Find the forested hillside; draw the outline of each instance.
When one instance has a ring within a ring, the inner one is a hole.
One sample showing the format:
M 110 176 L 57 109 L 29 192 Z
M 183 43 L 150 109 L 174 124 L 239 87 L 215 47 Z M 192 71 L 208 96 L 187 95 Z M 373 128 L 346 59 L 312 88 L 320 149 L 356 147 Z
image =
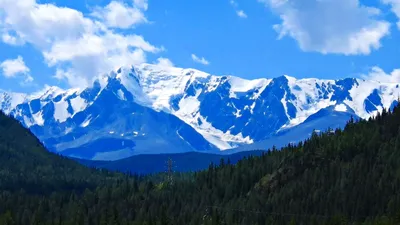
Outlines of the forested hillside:
M 48 153 L 31 133 L 14 120 L 0 113 L 0 224 L 22 224 L 26 225 L 53 224 L 108 224 L 112 225 L 137 224 L 157 225 L 238 224 L 248 225 L 283 224 L 400 224 L 400 107 L 396 107 L 392 112 L 385 112 L 368 121 L 357 121 L 350 120 L 343 131 L 337 130 L 314 135 L 308 140 L 295 146 L 290 145 L 281 150 L 273 149 L 259 157 L 250 157 L 240 161 L 235 165 L 222 161 L 219 166 L 211 165 L 207 171 L 177 175 L 170 183 L 162 174 L 157 177 L 138 177 L 88 169 L 70 160 Z
M 226 161 L 232 161 L 230 162 L 235 163 L 247 156 L 259 156 L 266 151 L 259 150 L 261 151 L 246 151 L 230 154 L 223 155 L 219 154 L 212 154 L 196 152 L 192 152 L 172 154 L 162 154 L 140 155 L 134 156 L 120 160 L 112 161 L 98 161 L 79 159 L 74 159 L 87 167 L 101 168 L 113 171 L 124 172 L 136 174 L 145 175 L 164 172 L 167 171 L 167 163 L 170 159 L 173 163 L 172 166 L 172 170 L 176 172 L 187 172 L 200 171 L 206 169 L 211 163 L 218 164 L 222 158 Z

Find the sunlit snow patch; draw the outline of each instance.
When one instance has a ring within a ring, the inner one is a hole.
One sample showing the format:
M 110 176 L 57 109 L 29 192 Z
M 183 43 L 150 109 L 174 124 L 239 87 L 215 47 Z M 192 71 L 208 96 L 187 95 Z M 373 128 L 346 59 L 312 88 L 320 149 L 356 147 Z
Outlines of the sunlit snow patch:
M 71 101 L 71 105 L 73 109 L 74 113 L 75 114 L 84 110 L 87 106 L 88 105 L 84 99 L 79 96 L 76 97 L 76 98 L 69 100 Z
M 124 100 L 126 100 L 126 98 L 122 90 L 120 88 L 117 92 L 119 99 Z
M 336 111 L 342 112 L 346 112 L 347 110 L 347 109 L 346 105 L 342 104 L 338 104 L 340 105 L 336 105 L 334 109 Z
M 54 103 L 55 110 L 54 113 L 54 119 L 59 122 L 61 123 L 66 121 L 67 119 L 71 117 L 71 115 L 68 111 L 68 102 L 63 99 L 61 101 L 57 102 Z
M 36 124 L 40 126 L 43 126 L 44 125 L 44 121 L 42 111 L 37 112 L 36 114 L 32 114 L 32 117 Z
M 91 120 L 91 116 L 90 116 L 87 118 L 86 119 L 80 126 L 82 127 L 86 127 L 90 124 Z

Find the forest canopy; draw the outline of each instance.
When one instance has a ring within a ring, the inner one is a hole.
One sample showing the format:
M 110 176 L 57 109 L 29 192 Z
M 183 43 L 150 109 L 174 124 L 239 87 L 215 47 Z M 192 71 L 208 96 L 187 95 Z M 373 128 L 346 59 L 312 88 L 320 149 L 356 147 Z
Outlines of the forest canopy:
M 169 180 L 165 174 L 146 176 L 130 175 L 87 168 L 70 159 L 48 152 L 36 137 L 18 122 L 0 112 L 0 224 L 46 225 L 133 224 L 162 225 L 194 224 L 241 224 L 245 225 L 288 224 L 400 224 L 400 107 L 396 107 L 391 111 L 384 111 L 372 119 L 356 121 L 351 119 L 343 130 L 338 129 L 320 133 L 315 133 L 306 141 L 280 149 L 273 148 L 261 156 L 253 156 L 245 158 L 234 165 L 222 160 L 219 165 L 211 164 L 206 171 L 178 174 Z

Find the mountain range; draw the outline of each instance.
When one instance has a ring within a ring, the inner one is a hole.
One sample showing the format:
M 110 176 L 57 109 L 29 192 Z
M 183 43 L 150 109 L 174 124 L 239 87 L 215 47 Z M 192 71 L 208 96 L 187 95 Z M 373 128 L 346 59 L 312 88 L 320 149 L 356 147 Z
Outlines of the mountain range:
M 64 90 L 58 87 L 47 87 L 42 91 L 31 94 L 0 91 L 0 110 L 14 117 L 33 132 L 50 151 L 71 157 L 95 160 L 117 160 L 140 154 L 176 153 L 189 152 L 216 153 L 232 153 L 246 150 L 265 149 L 274 146 L 282 146 L 290 142 L 297 142 L 307 138 L 313 131 L 340 128 L 351 118 L 368 118 L 385 109 L 394 107 L 400 94 L 399 84 L 352 78 L 336 80 L 306 79 L 296 79 L 287 75 L 269 79 L 248 80 L 232 76 L 217 76 L 193 69 L 186 69 L 148 64 L 142 64 L 137 66 L 125 67 L 97 77 L 93 81 L 89 86 Z
M 222 159 L 226 163 L 235 164 L 245 158 L 256 156 L 260 156 L 267 151 L 258 151 L 243 151 L 227 155 L 214 154 L 194 152 L 190 152 L 170 154 L 148 154 L 136 155 L 126 158 L 118 160 L 110 161 L 75 159 L 74 160 L 90 168 L 107 169 L 107 170 L 140 175 L 148 175 L 160 173 L 164 173 L 168 171 L 168 163 L 171 159 L 171 170 L 174 172 L 190 172 L 201 171 L 209 168 L 210 164 L 219 165 Z

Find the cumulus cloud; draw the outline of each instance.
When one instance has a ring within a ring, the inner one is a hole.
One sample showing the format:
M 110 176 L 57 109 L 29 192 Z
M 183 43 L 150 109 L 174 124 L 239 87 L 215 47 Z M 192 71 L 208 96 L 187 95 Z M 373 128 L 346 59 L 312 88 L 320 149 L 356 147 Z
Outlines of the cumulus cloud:
M 207 60 L 203 57 L 201 57 L 201 58 L 195 55 L 196 54 L 191 54 L 191 57 L 194 62 L 199 63 L 205 65 L 209 65 L 209 61 Z
M 378 8 L 367 7 L 360 4 L 359 0 L 274 0 L 258 0 L 271 9 L 280 16 L 281 22 L 273 27 L 279 34 L 279 39 L 288 36 L 296 40 L 303 51 L 316 51 L 324 54 L 331 53 L 342 54 L 346 55 L 369 54 L 375 49 L 380 48 L 382 38 L 389 34 L 390 27 L 390 23 L 386 21 L 378 19 L 380 12 Z
M 156 64 L 162 67 L 173 67 L 174 65 L 170 59 L 161 57 L 159 59 L 158 57 Z
M 112 32 L 108 32 L 100 36 L 95 34 L 85 34 L 81 37 L 76 39 L 68 39 L 54 43 L 49 51 L 45 51 L 44 54 L 45 58 L 51 66 L 60 62 L 71 61 L 77 58 L 91 57 L 98 56 L 108 55 L 107 59 L 114 57 L 117 55 L 123 55 L 133 53 L 129 48 L 139 48 L 145 51 L 155 53 L 160 51 L 163 49 L 155 47 L 146 41 L 142 36 L 134 35 L 129 35 L 123 36 Z M 69 51 L 73 45 L 75 50 L 76 51 Z
M 17 1 L 11 0 L 0 0 L 0 13 L 2 10 L 3 14 L 1 19 L 1 23 L 6 30 L 11 30 L 15 32 L 15 37 L 20 38 L 25 41 L 33 44 L 41 48 L 45 48 L 58 40 L 73 38 L 77 38 L 83 33 L 88 32 L 92 32 L 98 28 L 94 21 L 84 17 L 81 12 L 69 8 L 59 7 L 52 4 L 38 4 L 34 1 L 30 0 L 21 0 Z
M 390 5 L 391 7 L 392 12 L 397 16 L 398 20 L 397 25 L 400 30 L 400 0 L 382 0 L 383 3 L 386 4 Z
M 138 8 L 141 9 L 145 10 L 145 12 L 148 8 L 148 1 L 146 0 L 133 0 L 134 5 Z
M 400 69 L 396 69 L 391 72 L 392 73 L 387 73 L 382 69 L 378 67 L 373 67 L 369 73 L 361 76 L 363 77 L 361 78 L 368 80 L 372 80 L 384 83 L 400 83 Z
M 2 37 L 2 41 L 7 44 L 12 45 L 22 45 L 25 43 L 22 40 L 14 35 L 13 35 L 6 31 L 3 31 Z
M 139 2 L 141 8 L 133 7 L 131 7 L 123 3 L 115 1 L 111 1 L 106 7 L 102 8 L 98 8 L 94 11 L 92 15 L 102 20 L 109 27 L 126 29 L 138 24 L 148 22 L 144 14 L 141 9 L 144 7 L 147 9 L 147 6 L 142 5 L 145 3 Z
M 116 69 L 122 66 L 127 66 L 140 64 L 146 62 L 146 55 L 143 50 L 138 48 L 133 51 L 128 50 L 124 49 L 120 51 L 120 54 L 108 54 L 108 57 L 104 57 L 101 53 L 97 52 L 90 54 L 83 53 L 72 56 L 72 60 L 68 60 L 69 55 L 65 55 L 66 58 L 62 59 L 63 55 L 54 59 L 58 60 L 62 60 L 56 64 L 62 64 L 61 61 L 69 62 L 71 66 L 67 70 L 61 69 L 57 69 L 57 73 L 54 77 L 61 80 L 66 79 L 71 86 L 77 86 L 84 87 L 88 85 L 92 78 L 100 74 L 104 74 Z M 85 76 L 85 74 L 92 74 L 92 76 Z M 61 50 L 59 53 L 63 53 Z
M 64 70 L 60 68 L 58 68 L 54 77 L 55 78 L 59 80 L 67 80 L 67 81 L 71 86 L 78 87 L 84 87 L 88 86 L 89 83 L 88 82 L 84 77 L 78 76 L 76 72 L 74 72 L 72 68 L 68 70 Z
M 57 71 L 54 77 L 66 80 L 72 87 L 90 80 L 97 75 L 107 73 L 122 66 L 131 66 L 129 65 L 145 62 L 147 53 L 156 53 L 164 50 L 163 46 L 159 47 L 154 46 L 148 42 L 140 35 L 119 33 L 113 29 L 115 24 L 109 23 L 98 18 L 94 17 L 87 17 L 81 12 L 74 9 L 63 7 L 59 7 L 53 4 L 42 4 L 35 1 L 37 0 L 0 0 L 0 30 L 11 32 L 12 36 L 8 37 L 3 36 L 3 42 L 10 44 L 16 43 L 17 40 L 23 43 L 28 43 L 32 45 L 42 53 L 46 63 L 51 67 L 55 67 Z M 143 10 L 147 9 L 147 1 L 141 1 L 137 0 L 132 2 L 131 8 Z M 107 12 L 108 5 L 102 10 Z M 127 23 L 120 25 L 127 26 Z
M 30 69 L 26 66 L 24 61 L 22 57 L 19 56 L 15 59 L 8 59 L 4 61 L 0 64 L 0 67 L 2 70 L 3 75 L 8 78 L 16 77 L 21 75 L 25 77 L 25 82 L 29 82 L 33 81 L 33 78 L 29 75 Z

